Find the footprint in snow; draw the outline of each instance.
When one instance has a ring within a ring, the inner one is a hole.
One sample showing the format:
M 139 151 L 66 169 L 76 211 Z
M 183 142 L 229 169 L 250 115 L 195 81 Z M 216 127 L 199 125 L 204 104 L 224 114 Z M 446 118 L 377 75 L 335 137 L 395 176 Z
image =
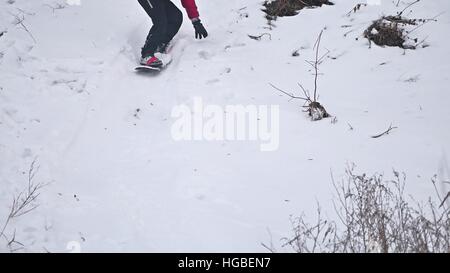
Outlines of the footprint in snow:
M 224 51 L 227 51 L 233 48 L 241 47 L 245 47 L 246 45 L 246 43 L 233 43 L 235 44 L 225 46 Z
M 212 79 L 207 81 L 206 84 L 210 85 L 213 84 L 220 82 L 220 80 L 216 78 L 217 79 Z
M 199 57 L 202 59 L 207 60 L 211 59 L 212 55 L 212 54 L 206 51 L 201 51 L 199 52 L 198 53 Z
M 229 67 L 225 67 L 227 68 L 224 68 L 222 72 L 219 74 L 222 75 L 231 73 L 232 69 Z

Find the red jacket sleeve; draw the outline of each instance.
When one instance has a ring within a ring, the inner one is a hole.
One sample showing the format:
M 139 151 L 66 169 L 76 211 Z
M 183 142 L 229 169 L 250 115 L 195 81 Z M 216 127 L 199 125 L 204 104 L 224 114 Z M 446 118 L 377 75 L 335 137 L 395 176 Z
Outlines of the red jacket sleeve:
M 198 9 L 196 5 L 195 0 L 181 0 L 183 6 L 186 10 L 189 18 L 191 19 L 199 17 L 199 14 Z

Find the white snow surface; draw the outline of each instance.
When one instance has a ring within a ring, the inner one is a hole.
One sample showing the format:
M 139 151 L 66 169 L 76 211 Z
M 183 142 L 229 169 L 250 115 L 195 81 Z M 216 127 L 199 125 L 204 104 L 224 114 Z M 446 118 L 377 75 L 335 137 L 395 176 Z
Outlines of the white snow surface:
M 0 6 L 0 78 L 0 226 L 6 220 L 12 198 L 27 186 L 27 172 L 34 159 L 40 167 L 34 180 L 46 184 L 37 200 L 38 208 L 12 221 L 4 232 L 9 236 L 14 233 L 26 252 L 67 252 L 75 242 L 85 252 L 266 252 L 262 244 L 272 242 L 278 251 L 291 251 L 281 246 L 280 238 L 291 235 L 290 215 L 300 215 L 303 211 L 313 219 L 318 200 L 329 217 L 333 218 L 331 172 L 337 181 L 343 177 L 347 164 L 355 163 L 359 172 L 390 174 L 393 168 L 407 174 L 407 192 L 422 201 L 434 193 L 430 179 L 434 174 L 447 175 L 445 158 L 450 152 L 450 61 L 449 31 L 450 23 L 450 2 L 446 0 L 424 0 L 410 8 L 409 18 L 431 18 L 439 14 L 438 21 L 427 23 L 412 35 L 427 42 L 428 47 L 411 50 L 372 46 L 361 35 L 374 19 L 404 9 L 406 2 L 395 8 L 394 1 L 382 0 L 380 5 L 369 5 L 349 16 L 345 15 L 360 1 L 335 0 L 335 5 L 303 10 L 296 16 L 279 18 L 272 29 L 268 28 L 260 0 L 197 1 L 203 22 L 211 36 L 205 40 L 195 40 L 192 26 L 186 17 L 172 49 L 173 62 L 160 75 L 138 75 L 133 70 L 151 22 L 136 0 L 83 0 L 80 5 L 68 5 L 63 1 L 1 0 Z M 204 104 L 231 105 L 280 105 L 280 145 L 278 151 L 261 152 L 258 143 L 249 141 L 174 141 L 170 133 L 173 106 L 191 103 L 195 97 L 201 97 Z M 324 27 L 322 47 L 331 51 L 329 57 L 322 63 L 319 81 L 320 101 L 334 118 L 312 122 L 302 110 L 302 101 L 289 100 L 268 84 L 301 94 L 298 82 L 311 89 L 313 82 L 311 67 L 305 60 L 313 60 L 313 44 Z M 370 137 L 386 130 L 391 125 L 398 127 L 388 135 L 375 139 Z M 247 36 L 270 33 L 257 42 Z M 2 240 L 0 251 L 11 251 Z M 290 56 L 299 48 L 299 57 Z M 24 19 L 20 25 L 14 15 Z

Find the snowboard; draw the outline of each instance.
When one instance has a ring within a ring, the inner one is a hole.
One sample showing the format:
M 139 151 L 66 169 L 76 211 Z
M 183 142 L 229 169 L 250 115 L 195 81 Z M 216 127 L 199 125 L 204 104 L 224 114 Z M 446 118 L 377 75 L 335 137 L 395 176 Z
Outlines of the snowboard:
M 161 72 L 164 67 L 153 67 L 142 65 L 138 65 L 140 66 L 136 66 L 134 70 L 137 72 L 143 72 L 152 73 L 156 73 Z

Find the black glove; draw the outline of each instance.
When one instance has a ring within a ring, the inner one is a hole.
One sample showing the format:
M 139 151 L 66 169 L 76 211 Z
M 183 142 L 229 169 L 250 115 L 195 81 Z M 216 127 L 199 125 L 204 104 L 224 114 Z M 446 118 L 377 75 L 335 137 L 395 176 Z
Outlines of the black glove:
M 195 35 L 196 39 L 200 39 L 205 38 L 208 36 L 208 33 L 202 24 L 200 20 L 201 19 L 198 19 L 192 22 L 195 29 Z

